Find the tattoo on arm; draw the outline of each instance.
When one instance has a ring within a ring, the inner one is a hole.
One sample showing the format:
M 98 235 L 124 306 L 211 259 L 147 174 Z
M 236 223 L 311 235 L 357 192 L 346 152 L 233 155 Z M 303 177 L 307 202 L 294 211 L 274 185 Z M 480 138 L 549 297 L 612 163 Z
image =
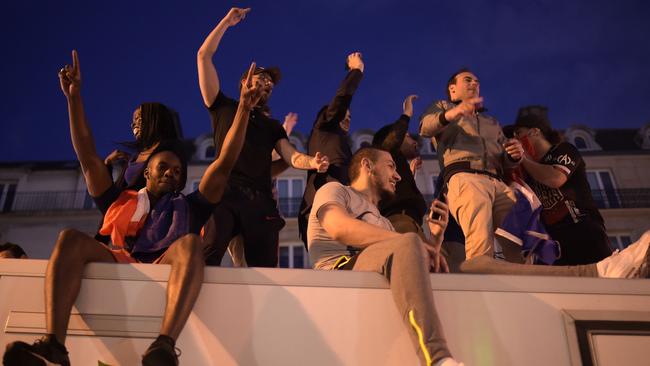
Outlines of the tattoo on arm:
M 311 169 L 311 165 L 310 164 L 312 157 L 308 155 L 296 151 L 292 154 L 291 159 L 291 164 L 293 168 L 307 170 Z

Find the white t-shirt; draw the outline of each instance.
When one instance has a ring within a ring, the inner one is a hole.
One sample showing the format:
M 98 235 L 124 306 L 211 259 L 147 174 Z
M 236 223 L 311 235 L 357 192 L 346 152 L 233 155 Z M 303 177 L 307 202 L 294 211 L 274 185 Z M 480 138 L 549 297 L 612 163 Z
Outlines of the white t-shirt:
M 318 219 L 319 210 L 329 204 L 337 204 L 345 209 L 351 216 L 368 223 L 390 231 L 395 231 L 389 220 L 381 215 L 377 207 L 349 186 L 345 186 L 337 182 L 331 182 L 322 186 L 316 193 L 308 222 L 307 236 L 310 261 L 315 269 L 327 268 L 342 255 L 351 255 L 359 251 L 359 248 L 350 247 L 335 240 L 325 231 Z

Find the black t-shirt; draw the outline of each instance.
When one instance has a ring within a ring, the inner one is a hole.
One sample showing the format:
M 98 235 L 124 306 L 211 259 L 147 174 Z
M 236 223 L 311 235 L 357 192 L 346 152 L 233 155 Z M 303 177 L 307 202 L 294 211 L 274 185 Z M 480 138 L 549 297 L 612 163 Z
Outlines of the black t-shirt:
M 567 180 L 564 185 L 559 188 L 552 188 L 544 185 L 532 179 L 529 180 L 529 185 L 533 189 L 543 205 L 541 216 L 545 225 L 559 227 L 589 220 L 593 220 L 603 223 L 603 219 L 598 210 L 591 194 L 591 190 L 587 180 L 585 164 L 578 150 L 566 141 L 552 147 L 541 159 L 539 163 L 554 166 L 567 176 Z
M 422 219 L 427 210 L 427 204 L 417 186 L 408 161 L 401 152 L 401 147 L 408 131 L 410 117 L 403 114 L 393 123 L 385 126 L 379 129 L 373 138 L 373 145 L 390 152 L 395 163 L 397 172 L 401 178 L 399 182 L 397 182 L 395 195 L 391 198 L 380 200 L 379 207 L 382 215 L 386 217 L 395 214 L 404 213 L 408 215 L 420 225 L 422 225 Z
M 391 154 L 396 165 L 396 169 L 401 178 L 397 184 L 395 194 L 392 198 L 381 200 L 379 203 L 380 212 L 386 217 L 403 212 L 412 218 L 421 225 L 423 217 L 427 210 L 427 206 L 423 196 L 417 186 L 408 161 L 400 152 L 392 152 Z
M 256 108 L 251 111 L 244 144 L 241 152 L 229 178 L 229 185 L 255 189 L 271 196 L 272 185 L 271 180 L 271 154 L 277 142 L 281 139 L 288 139 L 287 135 L 280 122 L 265 115 L 260 108 Z M 213 104 L 208 108 L 212 123 L 216 155 L 218 157 L 226 135 L 233 122 L 239 102 L 226 96 L 220 91 Z
M 199 234 L 203 226 L 214 210 L 216 204 L 211 203 L 197 190 L 186 196 L 188 205 L 189 233 Z M 110 207 L 118 198 L 122 190 L 113 184 L 103 193 L 97 197 L 93 197 L 94 202 L 101 213 L 103 217 Z M 156 253 L 134 253 L 134 257 L 142 262 L 151 262 L 157 258 L 163 251 Z M 126 237 L 125 239 L 127 246 L 127 250 L 133 246 L 137 238 Z M 145 226 L 148 224 L 145 221 Z

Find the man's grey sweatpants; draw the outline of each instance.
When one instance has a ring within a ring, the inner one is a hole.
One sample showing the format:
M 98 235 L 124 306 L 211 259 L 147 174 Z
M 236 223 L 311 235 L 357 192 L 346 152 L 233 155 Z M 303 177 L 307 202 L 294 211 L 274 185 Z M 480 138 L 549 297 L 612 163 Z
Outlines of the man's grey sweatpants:
M 378 272 L 386 277 L 389 282 L 395 303 L 402 319 L 405 323 L 418 355 L 424 365 L 431 365 L 443 358 L 451 356 L 446 343 L 438 316 L 434 306 L 433 295 L 430 284 L 429 267 L 429 256 L 420 238 L 415 233 L 405 233 L 399 239 L 385 240 L 367 247 L 359 254 L 352 270 L 359 271 L 371 271 Z

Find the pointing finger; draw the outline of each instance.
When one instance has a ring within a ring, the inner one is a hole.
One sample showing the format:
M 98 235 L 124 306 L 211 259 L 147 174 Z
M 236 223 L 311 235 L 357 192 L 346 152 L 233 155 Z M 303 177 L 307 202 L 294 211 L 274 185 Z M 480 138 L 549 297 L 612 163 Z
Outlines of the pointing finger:
M 76 50 L 72 50 L 73 66 L 73 72 L 80 74 L 80 65 L 77 51 Z
M 256 63 L 253 61 L 250 66 L 246 77 L 246 84 L 247 88 L 251 88 L 252 86 L 252 78 L 254 74 L 256 67 Z

